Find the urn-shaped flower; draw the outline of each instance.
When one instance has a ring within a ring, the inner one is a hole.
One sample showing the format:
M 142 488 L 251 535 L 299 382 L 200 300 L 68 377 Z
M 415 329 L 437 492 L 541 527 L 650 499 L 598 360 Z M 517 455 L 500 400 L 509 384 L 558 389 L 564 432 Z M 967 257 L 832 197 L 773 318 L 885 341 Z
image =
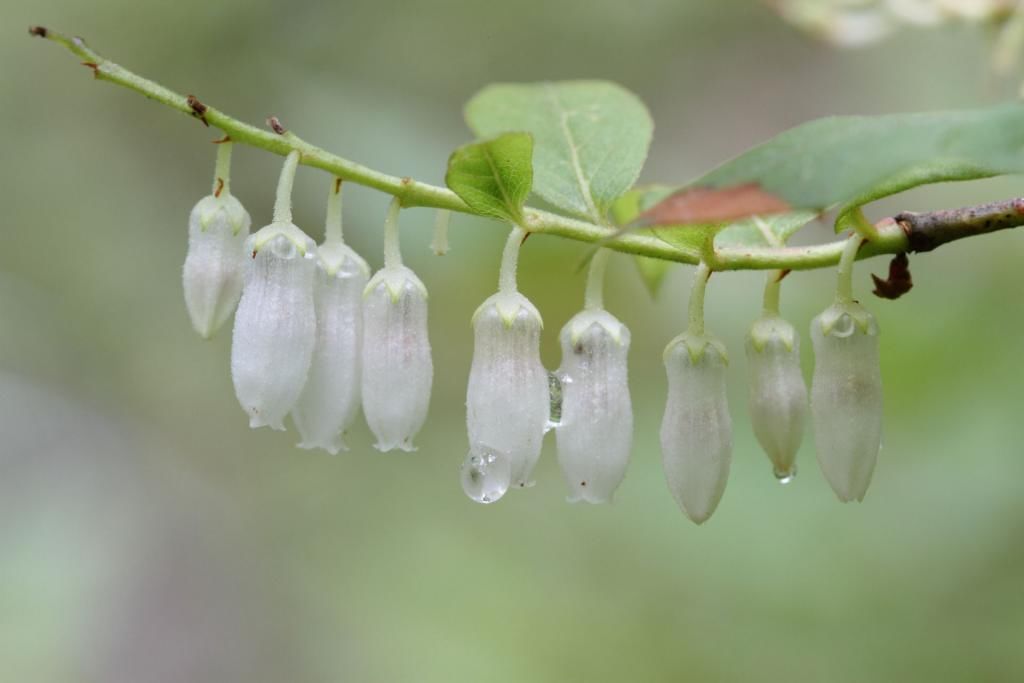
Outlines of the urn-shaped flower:
M 697 524 L 705 522 L 715 510 L 724 492 L 730 468 L 732 447 L 731 421 L 726 396 L 726 378 L 727 356 L 723 345 L 714 337 L 684 333 L 669 343 L 663 355 L 668 379 L 668 397 L 660 434 L 664 468 L 671 493 L 685 514 Z
M 405 451 L 414 451 L 413 439 L 425 421 L 429 405 L 433 374 L 433 369 L 427 323 L 427 291 L 420 279 L 407 267 L 393 264 L 378 271 L 370 280 L 364 291 L 363 302 L 364 332 L 361 375 L 363 409 L 368 425 L 377 438 L 376 448 L 387 452 L 396 448 Z
M 242 291 L 246 261 L 245 241 L 249 235 L 251 218 L 237 198 L 225 191 L 219 195 L 211 194 L 200 200 L 191 211 L 189 218 L 189 244 L 182 277 L 185 301 L 193 327 L 204 338 L 209 338 L 217 331 L 236 308 Z
M 249 414 L 251 427 L 269 426 L 274 429 L 284 430 L 283 421 L 299 397 L 306 379 L 316 338 L 316 320 L 313 292 L 313 280 L 316 270 L 316 244 L 298 228 L 291 223 L 273 223 L 252 235 L 246 242 L 246 249 L 251 257 L 235 321 L 232 341 L 231 370 L 237 396 L 244 410 Z
M 543 324 L 540 314 L 530 301 L 516 290 L 501 291 L 485 300 L 473 316 L 474 348 L 467 393 L 467 424 L 471 453 L 486 452 L 509 459 L 512 486 L 524 487 L 532 484 L 532 471 L 539 458 L 544 434 L 550 415 L 549 387 L 547 373 L 540 360 L 539 343 Z
M 570 502 L 584 501 L 592 503 L 610 502 L 614 492 L 622 481 L 629 461 L 632 440 L 633 418 L 628 384 L 627 357 L 630 341 L 629 329 L 604 309 L 587 309 L 574 316 L 560 331 L 562 362 L 559 372 L 562 392 L 561 417 L 556 433 L 558 460 L 570 492 L 568 498 Z
M 314 297 L 317 326 L 316 339 L 309 374 L 301 395 L 291 414 L 302 439 L 299 445 L 304 448 L 321 448 L 333 454 L 347 449 L 343 435 L 354 419 L 360 404 L 363 322 L 362 298 L 369 276 L 369 266 L 356 252 L 341 242 L 331 242 L 318 248 L 317 269 L 314 279 Z
M 785 482 L 796 474 L 795 458 L 803 439 L 807 412 L 808 395 L 800 364 L 799 338 L 792 325 L 777 315 L 769 313 L 753 323 L 747 338 L 746 345 L 749 379 L 749 410 L 755 436 L 771 462 L 775 476 Z
M 881 443 L 882 417 L 882 394 L 879 349 L 879 328 L 873 316 L 859 304 L 850 301 L 836 303 L 814 318 L 811 324 L 811 335 L 815 358 L 811 395 L 811 407 L 818 461 L 827 480 L 840 500 L 845 502 L 862 500 L 871 481 Z

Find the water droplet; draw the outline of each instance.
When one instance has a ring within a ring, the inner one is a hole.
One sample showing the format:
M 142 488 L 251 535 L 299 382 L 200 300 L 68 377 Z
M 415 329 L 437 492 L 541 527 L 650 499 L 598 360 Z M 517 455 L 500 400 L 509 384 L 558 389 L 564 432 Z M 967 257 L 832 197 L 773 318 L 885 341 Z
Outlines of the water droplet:
M 844 313 L 835 320 L 829 334 L 834 337 L 843 338 L 848 337 L 854 333 L 855 329 L 855 323 L 853 319 L 849 314 Z
M 795 478 L 797 474 L 797 469 L 795 465 L 788 471 L 783 471 L 779 469 L 773 469 L 773 474 L 780 484 L 785 485 L 791 483 Z
M 557 373 L 548 371 L 549 397 L 549 416 L 548 421 L 545 427 L 545 433 L 561 425 L 562 411 L 563 385 L 571 382 L 571 379 L 565 373 Z
M 269 246 L 274 256 L 283 259 L 291 259 L 295 257 L 298 251 L 296 245 L 284 235 L 278 235 L 272 239 Z
M 477 502 L 487 504 L 499 500 L 507 491 L 511 483 L 511 468 L 510 459 L 503 453 L 482 446 L 478 446 L 470 450 L 460 468 L 460 476 L 462 488 L 468 497 Z

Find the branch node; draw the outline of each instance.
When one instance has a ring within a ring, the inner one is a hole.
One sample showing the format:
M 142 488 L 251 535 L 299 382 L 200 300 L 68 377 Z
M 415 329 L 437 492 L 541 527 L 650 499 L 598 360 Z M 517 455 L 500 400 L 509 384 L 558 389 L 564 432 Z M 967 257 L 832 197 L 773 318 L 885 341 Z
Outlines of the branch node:
M 283 135 L 288 131 L 281 123 L 277 116 L 270 116 L 266 122 L 269 127 L 276 133 L 279 135 Z
M 223 144 L 231 142 L 230 136 L 225 134 L 222 138 L 216 140 L 210 141 L 214 144 Z
M 48 31 L 45 27 L 41 26 L 37 26 L 33 25 L 28 28 L 29 35 L 39 37 L 46 38 L 48 35 Z
M 99 66 L 96 62 L 87 61 L 81 63 L 81 65 L 90 68 L 93 72 L 94 78 L 99 78 Z
M 192 112 L 193 116 L 199 119 L 205 126 L 209 127 L 209 124 L 205 117 L 208 107 L 199 100 L 196 96 L 190 94 L 186 96 L 186 101 Z

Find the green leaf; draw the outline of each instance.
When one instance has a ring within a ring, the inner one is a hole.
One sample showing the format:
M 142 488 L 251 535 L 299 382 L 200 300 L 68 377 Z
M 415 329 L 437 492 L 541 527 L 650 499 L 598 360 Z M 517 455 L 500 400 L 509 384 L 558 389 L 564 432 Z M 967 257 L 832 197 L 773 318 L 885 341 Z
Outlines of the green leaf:
M 1024 104 L 1007 104 L 986 109 L 877 116 L 833 117 L 812 121 L 785 132 L 726 163 L 688 186 L 724 188 L 754 183 L 788 203 L 795 210 L 821 211 L 839 207 L 840 218 L 864 204 L 917 186 L 937 182 L 967 180 L 1024 172 Z M 647 207 L 673 193 L 664 190 L 650 193 L 640 201 Z
M 467 144 L 455 150 L 449 159 L 445 181 L 448 187 L 473 209 L 482 214 L 517 224 L 521 222 L 523 205 L 531 189 L 533 177 L 532 159 L 533 151 L 533 139 L 529 133 L 518 132 L 503 134 L 493 138 Z
M 715 246 L 735 248 L 752 247 L 772 247 L 784 245 L 793 234 L 818 217 L 818 212 L 804 210 L 762 217 L 753 217 L 729 225 L 715 235 Z
M 499 84 L 486 87 L 469 101 L 465 114 L 470 128 L 481 138 L 509 131 L 527 131 L 535 137 L 534 171 L 537 181 L 534 190 L 540 197 L 562 210 L 595 222 L 602 222 L 613 202 L 630 188 L 636 180 L 646 158 L 654 126 L 646 108 L 638 98 L 618 85 L 601 81 L 572 81 L 556 83 L 521 84 Z
M 654 187 L 631 189 L 614 202 L 610 210 L 610 214 L 615 224 L 621 227 L 626 225 L 633 221 L 641 212 L 640 199 Z M 656 297 L 672 262 L 643 256 L 634 255 L 634 262 L 643 281 L 651 296 Z M 651 233 L 651 231 L 644 229 L 640 233 Z

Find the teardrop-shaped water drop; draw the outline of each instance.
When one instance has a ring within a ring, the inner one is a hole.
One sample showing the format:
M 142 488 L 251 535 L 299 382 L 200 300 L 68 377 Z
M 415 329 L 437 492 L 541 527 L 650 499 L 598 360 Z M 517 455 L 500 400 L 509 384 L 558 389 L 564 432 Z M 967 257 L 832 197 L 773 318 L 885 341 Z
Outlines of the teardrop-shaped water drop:
M 549 399 L 549 417 L 544 430 L 545 433 L 560 426 L 562 418 L 563 385 L 572 381 L 566 374 L 548 371 Z
M 772 470 L 775 477 L 781 485 L 786 485 L 792 482 L 795 478 L 797 474 L 797 469 L 795 465 L 788 471 L 784 471 L 776 468 Z
M 469 498 L 479 503 L 488 504 L 499 500 L 507 491 L 511 483 L 511 463 L 508 457 L 492 449 L 484 447 L 476 447 L 470 451 L 460 468 L 460 477 L 463 490 Z

